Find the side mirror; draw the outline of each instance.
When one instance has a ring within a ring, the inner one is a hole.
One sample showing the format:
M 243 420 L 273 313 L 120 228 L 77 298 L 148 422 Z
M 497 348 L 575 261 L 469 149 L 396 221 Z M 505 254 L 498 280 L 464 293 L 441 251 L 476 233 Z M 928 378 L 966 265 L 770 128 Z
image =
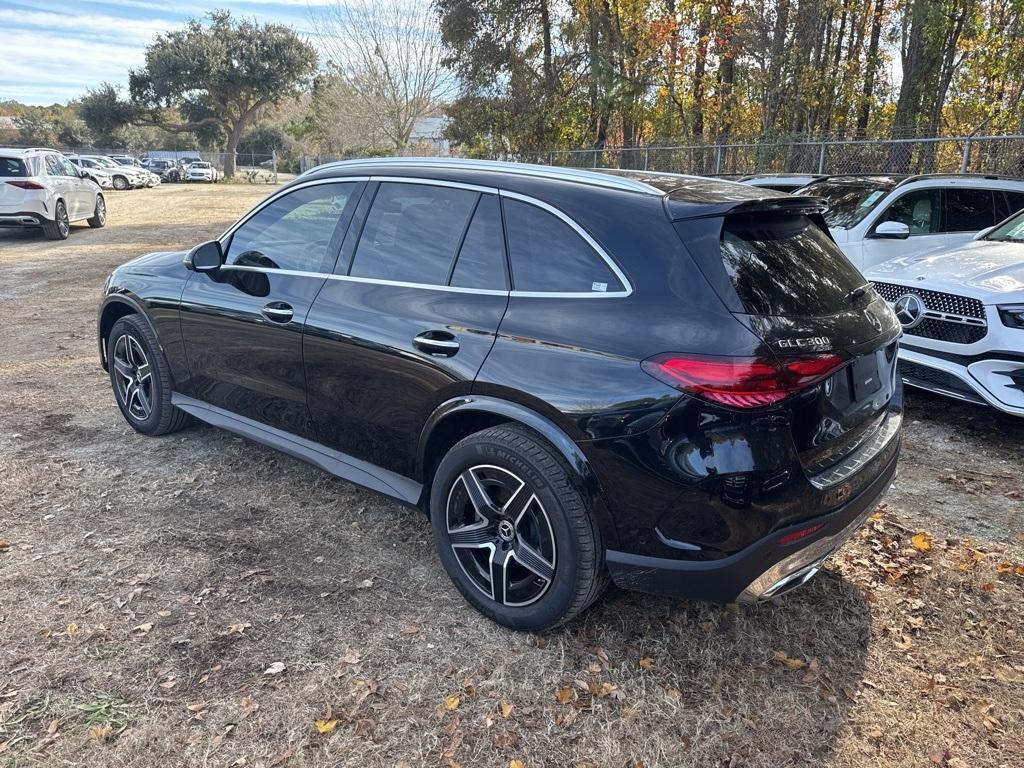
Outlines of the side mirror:
M 200 244 L 191 249 L 187 255 L 185 261 L 186 268 L 198 272 L 213 272 L 217 270 L 223 265 L 224 256 L 220 241 L 212 240 Z
M 877 225 L 870 237 L 882 239 L 907 239 L 911 233 L 908 225 L 904 223 L 895 221 L 886 221 Z

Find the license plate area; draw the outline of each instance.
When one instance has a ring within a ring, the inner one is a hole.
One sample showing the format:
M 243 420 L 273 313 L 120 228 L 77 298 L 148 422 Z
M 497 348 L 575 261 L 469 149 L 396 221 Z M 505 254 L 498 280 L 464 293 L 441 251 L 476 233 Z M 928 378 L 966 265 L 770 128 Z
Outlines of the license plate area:
M 882 388 L 883 377 L 880 369 L 877 352 L 855 359 L 849 368 L 852 381 L 852 389 L 854 402 L 860 402 L 870 398 Z

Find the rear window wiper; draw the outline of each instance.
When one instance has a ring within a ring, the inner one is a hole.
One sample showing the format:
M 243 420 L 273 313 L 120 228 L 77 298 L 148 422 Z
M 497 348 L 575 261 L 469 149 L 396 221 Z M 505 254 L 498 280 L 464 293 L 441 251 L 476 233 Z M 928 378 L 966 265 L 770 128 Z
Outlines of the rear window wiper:
M 847 294 L 846 299 L 851 304 L 855 303 L 867 293 L 870 284 L 866 284 L 854 289 Z

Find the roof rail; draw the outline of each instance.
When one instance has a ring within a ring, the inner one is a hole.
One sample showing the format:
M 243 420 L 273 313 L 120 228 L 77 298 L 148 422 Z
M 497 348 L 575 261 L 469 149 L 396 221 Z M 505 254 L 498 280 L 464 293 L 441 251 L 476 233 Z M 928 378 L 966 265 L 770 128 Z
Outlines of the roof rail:
M 949 178 L 953 179 L 957 178 L 974 179 L 1001 180 L 1024 181 L 1019 177 L 1010 176 L 999 174 L 969 173 L 951 172 L 944 173 L 930 173 L 910 175 L 900 181 L 897 185 L 898 186 L 917 181 L 929 179 Z
M 384 167 L 396 166 L 458 170 L 475 170 L 551 179 L 660 196 L 665 194 L 653 186 L 634 179 L 595 172 L 590 170 L 498 161 L 445 158 L 405 157 L 359 159 L 331 162 L 316 167 L 304 172 L 301 176 L 317 171 L 336 169 Z

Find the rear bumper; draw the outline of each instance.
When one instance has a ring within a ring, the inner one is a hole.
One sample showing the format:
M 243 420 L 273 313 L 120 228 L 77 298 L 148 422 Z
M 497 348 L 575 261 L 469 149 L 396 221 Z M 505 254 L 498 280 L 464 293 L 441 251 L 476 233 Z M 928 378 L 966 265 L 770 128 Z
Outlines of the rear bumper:
M 6 213 L 0 214 L 0 227 L 40 227 L 44 221 L 38 213 L 24 212 L 17 213 Z
M 774 532 L 731 556 L 715 560 L 693 561 L 653 557 L 609 550 L 606 557 L 613 580 L 621 588 L 678 598 L 715 602 L 752 602 L 777 596 L 804 582 L 813 576 L 821 562 L 845 543 L 874 508 L 876 501 L 888 488 L 895 474 L 898 457 L 897 449 L 876 477 L 855 497 L 832 512 Z M 813 533 L 787 545 L 779 543 L 785 536 L 820 525 Z

